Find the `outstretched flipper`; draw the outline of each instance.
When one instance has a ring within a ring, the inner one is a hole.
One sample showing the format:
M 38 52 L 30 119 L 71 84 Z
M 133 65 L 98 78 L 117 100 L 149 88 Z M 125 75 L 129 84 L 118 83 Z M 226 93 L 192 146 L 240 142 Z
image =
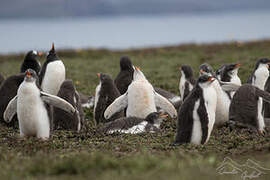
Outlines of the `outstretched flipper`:
M 226 91 L 237 91 L 241 86 L 237 84 L 228 82 L 225 82 L 219 81 L 223 90 Z
M 109 119 L 110 117 L 116 113 L 122 111 L 120 110 L 124 110 L 127 107 L 128 103 L 128 98 L 127 93 L 124 94 L 115 99 L 113 103 L 108 106 L 104 113 L 104 115 L 105 119 Z
M 172 118 L 176 118 L 177 117 L 177 113 L 176 110 L 172 104 L 165 98 L 159 94 L 155 92 L 154 93 L 155 105 L 160 108 L 166 111 Z
M 17 96 L 16 96 L 12 99 L 11 99 L 6 108 L 6 109 L 4 113 L 4 120 L 8 123 L 12 120 L 13 116 L 17 113 Z
M 264 91 L 258 88 L 259 87 L 254 87 L 256 88 L 256 93 L 254 93 L 258 96 L 263 98 L 263 100 L 264 100 L 269 103 L 270 103 L 270 93 L 269 93 L 266 91 Z
M 76 111 L 74 107 L 71 104 L 65 100 L 57 96 L 51 95 L 44 92 L 41 92 L 41 97 L 43 101 L 50 105 L 54 106 L 63 110 L 67 112 L 72 114 Z

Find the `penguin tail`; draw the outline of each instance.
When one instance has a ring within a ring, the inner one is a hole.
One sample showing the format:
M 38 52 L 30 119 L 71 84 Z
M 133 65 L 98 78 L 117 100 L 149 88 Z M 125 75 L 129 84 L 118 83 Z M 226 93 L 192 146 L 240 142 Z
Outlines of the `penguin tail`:
M 256 87 L 256 91 L 255 94 L 260 97 L 264 99 L 262 100 L 268 101 L 266 102 L 270 103 L 270 93 L 267 92 L 260 89 Z
M 224 91 L 237 91 L 241 86 L 237 84 L 228 82 L 222 82 L 220 81 L 221 86 Z

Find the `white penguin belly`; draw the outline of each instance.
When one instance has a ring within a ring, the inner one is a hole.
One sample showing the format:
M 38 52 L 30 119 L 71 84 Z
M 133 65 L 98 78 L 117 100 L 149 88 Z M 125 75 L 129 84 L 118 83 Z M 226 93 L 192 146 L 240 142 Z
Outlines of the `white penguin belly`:
M 44 92 L 54 95 L 58 95 L 57 94 L 60 89 L 61 84 L 62 84 L 65 79 L 65 67 L 62 61 L 60 60 L 59 60 L 48 63 L 46 70 L 42 83 L 41 87 Z
M 49 118 L 47 112 L 47 111 L 41 98 L 40 97 L 40 92 L 39 90 L 34 83 L 23 82 L 19 88 L 18 90 L 17 111 L 18 118 L 19 122 L 20 132 L 21 136 L 35 136 L 43 138 L 49 138 L 50 127 L 49 126 Z
M 97 104 L 99 99 L 99 95 L 101 87 L 101 83 L 98 83 L 100 84 L 96 87 L 95 96 L 94 109 L 94 115 L 95 117 L 95 112 Z
M 198 111 L 198 108 L 200 104 L 200 100 L 197 100 L 195 103 L 193 111 L 193 124 L 191 138 L 191 143 L 199 145 L 201 144 L 202 134 L 202 129 L 201 125 L 200 118 L 197 111 Z
M 220 125 L 224 124 L 225 122 L 229 120 L 229 108 L 231 100 L 229 98 L 227 94 L 223 91 L 218 82 L 219 81 L 215 81 L 214 83 L 213 81 L 213 86 L 216 92 L 216 96 L 215 94 L 216 100 L 216 108 L 215 119 L 215 124 L 219 126 Z M 209 97 L 211 97 L 210 95 Z
M 264 119 L 262 113 L 262 111 L 263 101 L 261 97 L 258 99 L 258 118 L 257 116 L 258 124 L 258 129 L 260 130 L 264 130 L 265 126 Z
M 257 79 L 253 79 L 252 85 L 253 85 L 261 89 L 262 90 L 264 90 L 264 87 L 267 80 L 269 76 L 269 73 L 268 68 L 264 67 L 259 67 L 255 72 L 254 74 L 256 78 Z
M 181 100 L 183 100 L 184 92 L 185 84 L 186 80 L 183 74 L 180 79 L 179 86 L 179 88 Z
M 154 91 L 152 85 L 147 82 L 137 81 L 135 81 L 129 86 L 128 91 L 128 102 L 127 113 L 127 117 L 133 116 L 141 118 L 146 118 L 146 116 L 153 112 L 156 112 L 157 110 L 155 105 L 154 96 Z

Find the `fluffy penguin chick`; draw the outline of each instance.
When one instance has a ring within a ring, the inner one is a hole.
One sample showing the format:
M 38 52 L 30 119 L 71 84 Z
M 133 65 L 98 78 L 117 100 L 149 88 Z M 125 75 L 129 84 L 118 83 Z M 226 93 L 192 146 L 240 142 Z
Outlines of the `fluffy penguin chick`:
M 41 66 L 39 61 L 37 59 L 38 56 L 42 56 L 42 54 L 43 53 L 39 52 L 32 50 L 33 51 L 29 51 L 26 55 L 20 69 L 20 72 L 23 73 L 28 69 L 32 69 L 37 73 L 35 74 L 39 74 L 40 70 L 41 70 Z
M 157 111 L 156 106 L 161 108 L 162 109 L 166 112 L 168 112 L 171 117 L 175 118 L 177 115 L 176 111 L 174 107 L 167 99 L 155 92 L 152 86 L 145 77 L 143 73 L 136 67 L 134 72 L 133 79 L 132 83 L 129 86 L 127 92 L 116 99 L 115 100 L 106 110 L 104 114 L 104 118 L 108 119 L 114 114 L 122 110 L 127 107 L 127 112 L 126 110 L 127 117 L 136 116 L 134 117 L 145 118 L 149 114 Z
M 215 122 L 215 116 L 217 97 L 216 92 L 211 83 L 215 80 L 215 78 L 205 75 L 198 77 L 197 82 L 190 95 L 186 99 L 183 103 L 179 110 L 178 115 L 178 120 L 176 138 L 174 144 L 177 145 L 185 143 L 204 144 L 208 141 Z
M 153 133 L 161 131 L 160 130 L 160 125 L 164 117 L 168 117 L 166 115 L 162 115 L 156 112 L 152 112 L 154 113 L 150 113 L 145 119 L 141 118 L 133 117 L 125 117 L 117 119 L 116 120 L 105 124 L 100 130 L 100 132 L 110 134 L 116 132 L 120 133 L 133 134 L 141 133 L 145 132 L 149 132 Z
M 119 91 L 121 95 L 125 93 L 127 91 L 128 87 L 131 83 L 133 79 L 133 75 L 134 69 L 131 61 L 129 57 L 128 56 L 124 56 L 120 58 L 120 71 L 116 78 L 115 78 L 114 82 Z
M 181 76 L 179 84 L 179 88 L 181 99 L 183 102 L 184 100 L 191 91 L 192 90 L 195 83 L 196 82 L 194 78 L 192 69 L 191 67 L 187 65 L 184 65 L 180 67 Z
M 95 102 L 94 111 L 94 116 L 97 123 L 104 122 L 108 122 L 124 116 L 124 112 L 122 111 L 119 112 L 114 115 L 110 118 L 106 120 L 104 117 L 104 112 L 109 105 L 112 104 L 113 101 L 120 96 L 120 93 L 114 83 L 112 79 L 109 75 L 100 73 L 97 74 L 100 80 L 100 82 L 98 86 L 96 88 Z
M 41 89 L 45 92 L 53 95 L 57 95 L 58 92 L 62 83 L 64 82 L 65 78 L 65 67 L 63 63 L 58 57 L 57 55 L 53 43 L 51 50 L 50 50 L 46 60 L 42 67 L 41 74 L 40 72 L 40 77 Z
M 50 128 L 48 112 L 46 108 L 45 103 L 61 108 L 66 111 L 74 114 L 75 110 L 71 104 L 60 98 L 40 91 L 36 84 L 38 78 L 34 70 L 29 69 L 25 72 L 25 76 L 24 80 L 19 87 L 17 94 L 9 103 L 4 113 L 4 120 L 8 123 L 17 112 L 19 123 L 20 135 L 21 137 L 30 136 L 36 136 L 43 139 L 48 139 L 50 134 Z
M 239 88 L 236 92 L 232 100 L 229 111 L 229 119 L 232 121 L 239 122 L 246 125 L 256 128 L 260 134 L 264 134 L 266 132 L 264 131 L 265 125 L 264 120 L 261 109 L 262 104 L 261 103 L 260 99 L 262 99 L 268 102 L 270 102 L 270 94 L 265 91 L 261 90 L 257 87 L 250 84 L 245 84 L 241 86 L 234 85 L 236 86 L 235 91 L 238 87 Z
M 62 129 L 67 130 L 80 131 L 84 124 L 84 115 L 79 95 L 74 85 L 73 84 L 72 80 L 65 80 L 62 84 L 58 93 L 57 96 L 65 100 L 71 104 L 76 110 L 76 113 L 72 114 L 68 113 L 60 108 L 54 107 L 53 117 L 54 127 L 56 129 Z

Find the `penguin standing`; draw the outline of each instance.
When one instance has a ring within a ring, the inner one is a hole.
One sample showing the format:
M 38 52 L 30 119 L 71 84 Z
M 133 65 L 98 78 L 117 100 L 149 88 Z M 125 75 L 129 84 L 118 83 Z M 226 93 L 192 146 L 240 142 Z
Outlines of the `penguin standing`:
M 134 72 L 133 79 L 132 83 L 129 86 L 127 92 L 119 97 L 105 110 L 104 116 L 107 120 L 108 119 L 114 114 L 126 108 L 127 106 L 127 112 L 126 110 L 127 117 L 136 116 L 134 117 L 145 118 L 149 114 L 157 111 L 156 106 L 161 108 L 162 109 L 166 112 L 168 112 L 171 117 L 175 118 L 177 115 L 176 111 L 174 107 L 167 99 L 155 92 L 153 87 L 148 81 L 140 70 L 140 69 L 136 67 Z
M 58 92 L 62 83 L 64 82 L 65 78 L 65 67 L 63 63 L 58 57 L 55 50 L 54 45 L 53 43 L 52 46 L 51 50 L 50 50 L 46 60 L 42 67 L 40 75 L 40 79 L 41 89 L 45 92 L 53 95 L 57 95 Z
M 35 74 L 39 74 L 40 70 L 41 70 L 41 66 L 39 61 L 37 59 L 38 56 L 42 56 L 42 54 L 43 53 L 39 52 L 32 50 L 33 51 L 29 51 L 26 55 L 20 69 L 20 72 L 23 73 L 28 69 L 32 69 L 37 73 Z
M 120 71 L 116 78 L 115 78 L 114 82 L 119 91 L 121 95 L 125 93 L 127 91 L 128 87 L 131 83 L 133 79 L 133 75 L 134 69 L 131 61 L 129 57 L 128 56 L 124 56 L 120 58 Z
M 201 144 L 205 144 L 209 140 L 215 121 L 215 115 L 217 99 L 217 95 L 215 90 L 212 85 L 212 83 L 216 79 L 210 76 L 204 75 L 199 77 L 197 81 L 195 86 L 190 94 L 183 103 L 178 112 L 178 120 L 176 138 L 174 144 L 177 145 L 185 143 Z
M 24 78 L 24 74 L 20 73 L 22 74 L 13 75 L 7 78 L 2 84 L 0 88 L 0 118 L 1 122 L 5 122 L 3 118 L 3 115 L 6 108 L 11 99 L 15 97 L 17 95 L 17 91 L 21 83 L 23 82 Z M 6 124 L 9 126 L 16 127 L 17 123 L 17 118 L 15 115 L 14 117 L 9 124 Z
M 100 82 L 98 86 L 96 88 L 95 98 L 94 115 L 95 119 L 97 124 L 101 122 L 105 122 L 112 121 L 116 119 L 124 116 L 124 112 L 122 111 L 119 112 L 114 115 L 109 119 L 106 120 L 104 117 L 104 113 L 107 107 L 117 98 L 121 95 L 114 83 L 112 79 L 109 75 L 101 73 L 99 73 L 97 74 L 100 80 Z
M 111 134 L 115 132 L 120 133 L 132 134 L 136 134 L 146 132 L 155 133 L 160 131 L 160 125 L 163 119 L 163 118 L 167 117 L 167 115 L 163 115 L 157 112 L 153 112 L 148 115 L 145 119 L 141 118 L 133 117 L 123 117 L 107 123 L 99 130 L 99 132 L 109 134 Z
M 72 114 L 66 112 L 59 108 L 55 107 L 54 108 L 53 118 L 54 126 L 55 129 L 62 129 L 67 130 L 80 131 L 84 125 L 84 114 L 81 103 L 79 95 L 74 85 L 73 84 L 72 80 L 65 80 L 62 84 L 58 93 L 57 96 L 65 100 L 71 104 L 76 110 L 76 113 Z
M 29 69 L 25 72 L 25 76 L 24 80 L 19 87 L 17 94 L 9 103 L 4 113 L 4 121 L 9 122 L 17 112 L 19 122 L 20 136 L 22 137 L 33 136 L 37 136 L 37 137 L 45 140 L 49 138 L 50 132 L 50 123 L 47 109 L 44 103 L 47 103 L 60 108 L 70 113 L 74 113 L 76 111 L 71 104 L 60 98 L 40 91 L 37 85 L 38 77 L 34 70 Z
M 194 78 L 192 68 L 190 66 L 184 65 L 180 67 L 181 75 L 180 81 L 179 84 L 179 89 L 182 102 L 183 100 L 184 102 L 184 100 L 191 91 L 192 90 L 194 85 L 196 81 Z

